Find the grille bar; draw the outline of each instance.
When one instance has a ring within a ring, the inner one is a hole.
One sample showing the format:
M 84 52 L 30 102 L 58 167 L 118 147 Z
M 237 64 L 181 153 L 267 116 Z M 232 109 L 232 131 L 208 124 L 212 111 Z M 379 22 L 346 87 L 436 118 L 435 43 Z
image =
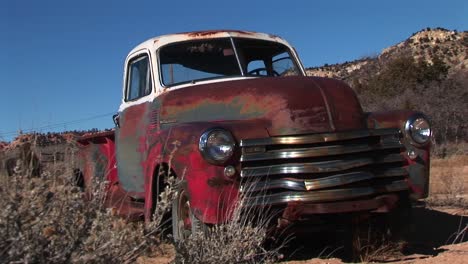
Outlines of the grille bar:
M 376 186 L 362 187 L 342 189 L 322 190 L 310 192 L 293 192 L 295 191 L 250 197 L 246 197 L 246 204 L 253 206 L 264 206 L 288 203 L 291 202 L 303 202 L 307 203 L 316 202 L 325 202 L 345 200 L 353 199 L 385 193 L 403 191 L 408 189 L 407 183 L 403 180 L 399 180 L 386 185 Z
M 273 179 L 269 179 L 262 181 L 255 181 L 251 183 L 244 183 L 240 191 L 243 193 L 248 193 L 274 189 L 286 189 L 300 191 L 307 191 L 323 189 L 354 183 L 362 181 L 380 178 L 400 177 L 408 175 L 408 172 L 403 168 L 391 168 L 379 173 L 371 173 L 367 171 L 338 174 L 332 176 L 316 179 L 306 179 L 304 180 L 291 178 Z
M 241 158 L 241 162 L 250 161 L 268 160 L 275 159 L 284 159 L 305 158 L 326 156 L 348 154 L 378 150 L 390 149 L 395 148 L 401 148 L 402 144 L 398 142 L 390 142 L 386 143 L 382 143 L 374 146 L 366 144 L 341 145 L 327 146 L 323 146 L 311 148 L 304 148 L 286 149 L 270 151 L 259 153 L 243 153 Z
M 272 175 L 285 174 L 321 173 L 334 172 L 375 164 L 398 162 L 404 161 L 404 158 L 399 154 L 389 154 L 382 157 L 372 157 L 352 158 L 319 162 L 297 163 L 282 164 L 266 166 L 246 167 L 241 170 L 241 177 L 248 177 Z
M 361 130 L 345 132 L 333 133 L 315 134 L 311 135 L 293 136 L 274 137 L 255 139 L 245 139 L 240 141 L 240 146 L 243 147 L 259 146 L 272 145 L 285 145 L 304 144 L 308 144 L 328 142 L 346 140 L 376 136 L 394 135 L 400 133 L 400 129 L 390 128 L 384 128 L 386 129 L 365 130 Z

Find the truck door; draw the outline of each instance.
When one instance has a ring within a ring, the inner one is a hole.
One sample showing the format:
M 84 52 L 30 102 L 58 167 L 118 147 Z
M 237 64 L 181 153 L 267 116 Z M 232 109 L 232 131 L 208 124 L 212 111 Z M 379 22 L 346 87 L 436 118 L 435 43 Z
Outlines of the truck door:
M 124 98 L 119 109 L 119 114 L 118 126 L 116 129 L 116 154 L 119 182 L 124 190 L 137 196 L 144 192 L 144 173 L 142 165 L 143 160 L 146 154 L 145 141 L 145 134 L 148 116 L 148 112 L 153 84 L 149 52 L 142 52 L 129 59 L 126 68 L 124 83 Z

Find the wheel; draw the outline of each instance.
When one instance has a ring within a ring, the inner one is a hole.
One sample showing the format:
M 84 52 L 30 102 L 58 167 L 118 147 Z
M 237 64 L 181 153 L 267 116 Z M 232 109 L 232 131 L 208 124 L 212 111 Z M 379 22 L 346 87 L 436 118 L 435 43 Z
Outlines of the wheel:
M 172 222 L 173 236 L 175 241 L 181 241 L 188 238 L 191 235 L 197 233 L 207 234 L 209 230 L 207 226 L 194 216 L 190 207 L 190 202 L 184 189 L 181 189 L 176 197 L 173 201 L 172 206 Z

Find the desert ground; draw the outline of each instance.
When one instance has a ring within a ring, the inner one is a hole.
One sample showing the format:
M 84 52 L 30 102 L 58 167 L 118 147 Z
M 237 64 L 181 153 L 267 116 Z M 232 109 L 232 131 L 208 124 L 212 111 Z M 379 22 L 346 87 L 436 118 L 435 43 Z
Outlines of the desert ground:
M 468 208 L 465 206 L 428 206 L 427 208 L 415 208 L 415 222 L 417 222 L 417 226 L 408 243 L 408 248 L 404 254 L 392 247 L 378 249 L 378 252 L 373 252 L 368 256 L 363 256 L 362 263 L 366 263 L 425 264 L 447 263 L 456 264 L 463 264 L 468 262 L 468 240 L 466 233 L 468 225 Z M 326 244 L 301 240 L 292 242 L 291 248 L 286 249 L 283 253 L 292 254 L 280 263 L 294 264 L 337 264 L 346 263 L 340 257 L 340 244 Z M 163 252 L 156 252 L 160 256 L 154 257 L 141 257 L 137 259 L 137 263 L 142 264 L 157 264 L 170 263 L 174 261 L 175 255 L 174 248 L 170 245 L 166 245 Z M 320 237 L 314 237 L 309 240 L 320 240 Z

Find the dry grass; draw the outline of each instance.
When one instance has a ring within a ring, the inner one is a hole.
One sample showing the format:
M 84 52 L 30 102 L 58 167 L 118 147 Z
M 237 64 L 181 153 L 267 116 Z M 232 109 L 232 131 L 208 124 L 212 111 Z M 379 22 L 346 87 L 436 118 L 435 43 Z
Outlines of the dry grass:
M 63 174 L 58 178 L 50 173 L 45 172 L 39 177 L 28 177 L 20 175 L 10 176 L 1 175 L 0 204 L 0 248 L 0 260 L 9 263 L 102 263 L 111 262 L 124 263 L 133 262 L 137 257 L 150 254 L 152 248 L 161 244 L 161 227 L 162 215 L 169 208 L 159 208 L 160 216 L 155 216 L 153 222 L 146 227 L 141 223 L 132 223 L 114 215 L 112 210 L 103 207 L 106 196 L 106 182 L 95 182 L 91 200 L 85 200 L 82 192 L 71 183 L 72 175 Z
M 431 162 L 430 196 L 427 200 L 428 205 L 433 206 L 443 206 L 468 208 L 468 155 L 464 154 L 465 155 L 453 155 L 444 159 L 433 159 Z M 451 244 L 465 242 L 465 236 L 468 231 L 468 225 L 463 225 L 465 216 L 460 216 L 460 224 L 457 231 L 453 233 L 451 237 L 448 238 L 447 242 Z
M 401 258 L 403 256 L 402 252 L 404 247 L 407 244 L 404 242 L 397 242 L 385 240 L 386 241 L 380 241 L 380 243 L 369 243 L 357 242 L 361 243 L 360 254 L 358 260 L 362 263 L 377 263 L 388 262 L 397 259 Z
M 440 162 L 444 163 L 443 160 L 447 159 L 453 156 L 461 156 L 468 155 L 468 142 L 463 141 L 455 142 L 448 142 L 441 144 L 436 144 L 433 139 L 433 143 L 431 147 L 431 156 L 434 160 L 441 159 L 442 161 Z
M 432 205 L 443 205 L 464 206 L 468 206 L 468 155 L 455 155 L 444 159 L 434 159 L 431 161 L 430 190 L 430 197 L 427 202 Z
M 281 242 L 267 246 L 267 238 L 272 236 L 268 232 L 270 225 L 275 218 L 275 214 L 268 208 L 264 207 L 252 207 L 246 206 L 246 197 L 241 194 L 231 211 L 232 215 L 231 220 L 226 223 L 210 227 L 204 232 L 200 232 L 193 234 L 186 239 L 176 243 L 176 262 L 181 263 L 215 263 L 219 264 L 242 263 L 274 263 L 282 258 L 280 251 L 288 241 L 288 239 L 278 240 Z
M 52 162 L 46 165 L 39 178 L 21 173 L 29 169 L 24 166 L 14 176 L 0 175 L 0 238 L 0 262 L 15 263 L 129 263 L 136 261 L 140 262 L 155 255 L 166 256 L 166 260 L 170 260 L 174 253 L 168 241 L 163 238 L 162 222 L 175 197 L 177 182 L 172 176 L 165 180 L 167 185 L 160 197 L 151 223 L 146 225 L 140 222 L 129 222 L 124 218 L 115 216 L 115 211 L 104 207 L 107 193 L 106 182 L 96 182 L 90 199 L 86 199 L 84 193 L 73 184 L 73 173 L 74 153 L 72 150 L 62 162 Z M 277 248 L 269 250 L 264 248 L 267 233 L 266 229 L 270 219 L 266 213 L 244 207 L 239 204 L 234 211 L 234 220 L 228 223 L 213 227 L 208 234 L 194 234 L 188 239 L 175 245 L 177 250 L 175 262 L 180 263 L 243 263 L 272 262 L 279 257 Z M 264 216 L 259 219 L 253 220 L 258 215 Z

